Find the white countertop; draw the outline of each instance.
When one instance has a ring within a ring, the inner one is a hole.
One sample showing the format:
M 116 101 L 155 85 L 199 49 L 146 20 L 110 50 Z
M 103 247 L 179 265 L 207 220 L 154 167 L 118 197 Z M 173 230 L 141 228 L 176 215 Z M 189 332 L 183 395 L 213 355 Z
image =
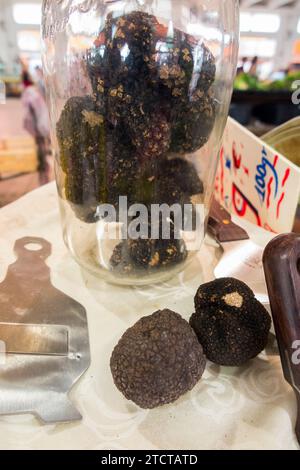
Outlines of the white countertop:
M 213 269 L 220 252 L 212 243 L 205 243 L 198 256 L 185 272 L 180 274 L 170 282 L 146 288 L 127 288 L 109 285 L 82 271 L 69 254 L 62 240 L 55 184 L 52 183 L 29 194 L 12 204 L 0 209 L 0 283 L 5 277 L 8 265 L 16 261 L 13 251 L 14 241 L 25 236 L 36 236 L 46 238 L 52 245 L 52 253 L 47 262 L 51 269 L 51 278 L 54 286 L 74 298 L 86 308 L 88 316 L 92 359 L 91 367 L 72 391 L 71 398 L 82 414 L 84 420 L 76 423 L 44 426 L 32 415 L 0 417 L 0 449 L 179 449 L 299 449 L 294 433 L 294 426 L 296 414 L 296 401 L 292 390 L 284 381 L 276 346 L 269 345 L 268 350 L 242 368 L 227 368 L 208 363 L 204 376 L 194 389 L 173 404 L 149 411 L 141 410 L 122 396 L 114 386 L 109 367 L 110 353 L 124 331 L 141 317 L 166 307 L 175 310 L 187 319 L 194 312 L 193 300 L 196 290 L 202 282 L 213 279 Z M 256 242 L 265 243 L 265 234 L 248 224 L 247 228 Z

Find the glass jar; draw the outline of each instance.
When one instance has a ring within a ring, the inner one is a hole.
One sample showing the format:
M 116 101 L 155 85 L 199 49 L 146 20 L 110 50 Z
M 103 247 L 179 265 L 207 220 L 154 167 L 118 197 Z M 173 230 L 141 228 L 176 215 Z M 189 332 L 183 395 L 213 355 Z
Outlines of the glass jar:
M 213 190 L 220 143 L 226 121 L 236 68 L 238 44 L 238 0 L 108 0 L 43 0 L 43 59 L 56 160 L 56 175 L 63 229 L 64 239 L 71 253 L 82 266 L 112 282 L 137 285 L 158 282 L 183 269 L 198 251 L 205 235 L 207 217 Z

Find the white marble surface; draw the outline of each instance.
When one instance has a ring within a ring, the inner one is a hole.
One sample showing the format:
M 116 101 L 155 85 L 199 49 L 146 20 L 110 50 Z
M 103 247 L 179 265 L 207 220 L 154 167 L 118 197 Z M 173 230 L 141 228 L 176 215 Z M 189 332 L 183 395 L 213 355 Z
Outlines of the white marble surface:
M 211 279 L 218 250 L 211 245 L 204 244 L 197 260 L 184 272 L 169 283 L 154 287 L 133 289 L 108 285 L 83 272 L 68 253 L 62 240 L 55 186 L 51 184 L 29 194 L 16 202 L 0 210 L 0 282 L 4 279 L 8 265 L 16 259 L 13 250 L 15 240 L 27 235 L 43 237 L 52 243 L 52 254 L 48 260 L 53 284 L 85 306 L 88 314 L 92 360 L 91 367 L 72 392 L 70 396 L 83 415 L 83 420 L 79 423 L 42 426 L 33 416 L 0 417 L 0 449 L 263 449 L 299 449 L 293 430 L 296 410 L 296 404 L 292 390 L 284 381 L 276 348 L 270 344 L 268 349 L 246 366 L 239 368 L 219 367 L 209 363 L 203 378 L 193 390 L 173 404 L 151 411 L 142 410 L 124 399 L 113 384 L 109 368 L 109 359 L 113 347 L 123 332 L 141 316 L 149 314 L 159 308 L 169 307 L 188 319 L 193 310 L 193 295 L 201 282 Z M 250 227 L 251 235 L 261 243 L 265 243 L 265 235 Z

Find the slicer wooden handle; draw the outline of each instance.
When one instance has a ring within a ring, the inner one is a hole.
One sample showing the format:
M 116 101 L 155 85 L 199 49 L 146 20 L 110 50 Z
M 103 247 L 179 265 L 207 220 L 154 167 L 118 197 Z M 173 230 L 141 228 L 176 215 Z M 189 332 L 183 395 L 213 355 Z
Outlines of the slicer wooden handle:
M 300 445 L 300 395 L 299 391 L 295 391 L 297 398 L 297 414 L 295 430 L 296 434 L 299 443 Z
M 221 243 L 249 239 L 247 232 L 242 228 L 232 222 L 231 216 L 222 205 L 220 205 L 214 198 L 213 200 L 208 221 L 208 231 L 215 239 Z
M 285 378 L 293 388 L 297 396 L 298 409 L 298 413 L 296 425 L 296 435 L 300 444 L 300 331 L 300 235 L 291 233 L 286 235 L 281 235 L 272 240 L 267 246 L 264 252 L 263 261 L 266 280 L 272 313 L 281 359 L 283 371 Z

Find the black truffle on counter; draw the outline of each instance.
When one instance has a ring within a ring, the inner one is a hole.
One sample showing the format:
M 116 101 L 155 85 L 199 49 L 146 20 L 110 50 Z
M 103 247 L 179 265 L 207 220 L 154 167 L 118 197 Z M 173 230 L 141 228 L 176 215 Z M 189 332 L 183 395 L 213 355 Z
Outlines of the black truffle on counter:
M 245 283 L 233 278 L 221 278 L 214 281 L 201 285 L 198 290 L 195 297 L 195 306 L 196 312 L 190 317 L 190 324 L 196 333 L 208 359 L 220 365 L 229 366 L 240 366 L 258 355 L 266 346 L 271 323 L 270 316 L 261 303 L 257 301 L 251 289 Z
M 166 309 L 154 313 L 149 316 L 141 318 L 138 322 L 126 331 L 113 351 L 110 362 L 111 371 L 115 384 L 127 399 L 132 401 L 142 408 L 150 409 L 176 401 L 179 397 L 193 388 L 199 380 L 204 372 L 206 361 L 201 347 L 194 332 L 187 322 L 178 314 L 170 310 Z

